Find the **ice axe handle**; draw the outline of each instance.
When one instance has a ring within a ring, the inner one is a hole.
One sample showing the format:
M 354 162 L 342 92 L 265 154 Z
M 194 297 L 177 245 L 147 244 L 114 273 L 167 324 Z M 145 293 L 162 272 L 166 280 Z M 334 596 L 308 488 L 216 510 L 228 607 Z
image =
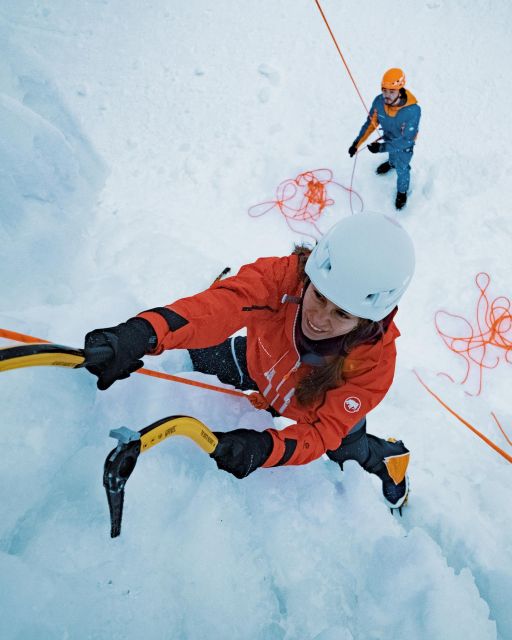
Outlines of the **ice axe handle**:
M 83 351 L 84 358 L 84 362 L 80 366 L 82 367 L 100 365 L 107 363 L 115 355 L 113 350 L 110 346 L 106 345 L 104 346 L 92 347 L 87 350 L 87 356 L 85 355 L 85 351 Z

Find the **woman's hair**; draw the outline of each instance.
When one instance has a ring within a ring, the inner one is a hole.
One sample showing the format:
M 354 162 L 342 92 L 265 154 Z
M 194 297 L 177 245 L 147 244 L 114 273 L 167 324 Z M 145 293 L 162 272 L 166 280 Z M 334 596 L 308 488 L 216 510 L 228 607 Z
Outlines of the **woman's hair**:
M 341 385 L 344 380 L 343 373 L 343 367 L 346 356 L 357 346 L 364 343 L 378 342 L 384 332 L 384 321 L 377 322 L 360 318 L 356 327 L 346 335 L 343 341 L 343 352 L 327 364 L 311 368 L 311 372 L 299 381 L 294 395 L 301 406 L 310 406 L 314 404 L 323 402 L 327 391 Z M 305 271 L 305 265 L 312 250 L 303 245 L 296 245 L 293 254 L 298 255 L 298 273 L 307 288 L 310 281 Z

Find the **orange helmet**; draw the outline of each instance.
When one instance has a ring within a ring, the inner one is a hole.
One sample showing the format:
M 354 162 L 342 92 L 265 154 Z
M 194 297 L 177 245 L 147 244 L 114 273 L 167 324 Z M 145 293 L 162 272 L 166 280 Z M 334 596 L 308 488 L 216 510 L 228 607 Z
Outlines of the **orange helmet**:
M 383 76 L 381 85 L 383 89 L 394 90 L 398 90 L 404 87 L 406 81 L 404 72 L 398 68 L 391 68 L 386 71 Z

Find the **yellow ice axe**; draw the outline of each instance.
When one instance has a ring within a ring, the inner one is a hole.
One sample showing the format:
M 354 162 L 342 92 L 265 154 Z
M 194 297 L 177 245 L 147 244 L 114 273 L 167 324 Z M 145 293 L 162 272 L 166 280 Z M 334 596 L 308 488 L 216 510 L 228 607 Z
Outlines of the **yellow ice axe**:
M 0 348 L 0 372 L 20 368 L 36 366 L 60 366 L 72 368 L 79 368 L 83 366 L 85 358 L 83 350 L 50 343 L 35 343 L 27 345 L 19 345 L 11 347 Z M 108 346 L 109 352 L 112 352 Z
M 139 455 L 157 444 L 173 436 L 184 436 L 190 438 L 207 453 L 211 454 L 218 444 L 218 440 L 208 427 L 196 418 L 188 416 L 175 415 L 164 418 L 153 423 L 139 431 L 134 431 L 125 427 L 121 427 L 110 432 L 110 436 L 118 439 L 118 446 L 107 455 L 104 466 L 103 483 L 106 491 L 109 507 L 111 523 L 111 537 L 114 538 L 120 535 L 123 510 L 125 485 L 136 465 Z

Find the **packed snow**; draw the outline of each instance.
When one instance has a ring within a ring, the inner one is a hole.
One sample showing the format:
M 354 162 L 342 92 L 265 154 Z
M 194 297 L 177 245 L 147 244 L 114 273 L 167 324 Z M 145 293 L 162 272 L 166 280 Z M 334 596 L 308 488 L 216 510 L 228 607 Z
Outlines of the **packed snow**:
M 371 103 L 386 68 L 401 65 L 423 110 L 407 208 L 398 214 L 393 207 L 396 177 L 373 174 L 382 157 L 359 153 L 353 185 L 368 209 L 396 216 L 414 238 L 418 269 L 396 317 L 401 333 L 396 379 L 386 399 L 368 418 L 370 433 L 401 438 L 411 451 L 411 496 L 402 518 L 391 515 L 382 498 L 378 479 L 347 462 L 344 472 L 325 458 L 306 466 L 260 470 L 241 482 L 223 472 L 189 439 L 172 438 L 141 457 L 127 485 L 122 535 L 112 541 L 102 475 L 104 458 L 115 445 L 108 431 L 123 425 L 136 430 L 171 414 L 194 415 L 215 430 L 271 427 L 272 419 L 245 400 L 137 374 L 101 393 L 85 370 L 35 367 L 1 373 L 0 634 L 1 640 L 108 639 L 380 640 L 385 639 L 507 640 L 512 637 L 511 465 L 469 430 L 422 388 L 414 371 L 455 411 L 511 455 L 491 411 L 511 437 L 510 365 L 497 349 L 498 367 L 484 371 L 481 395 L 474 370 L 463 385 L 464 362 L 447 348 L 436 331 L 434 316 L 440 308 L 475 322 L 477 272 L 490 274 L 489 297 L 510 296 L 511 262 L 509 76 L 506 64 L 512 57 L 509 2 L 400 0 L 392 4 L 323 1 L 322 6 L 367 105 Z M 366 115 L 314 1 L 265 0 L 255 3 L 154 0 L 145 4 L 113 0 L 0 2 L 0 113 L 0 207 L 2 295 L 0 327 L 80 348 L 87 330 L 114 325 L 142 311 L 204 289 L 225 266 L 235 269 L 261 255 L 285 255 L 307 235 L 292 232 L 276 208 L 259 218 L 248 216 L 250 206 L 273 199 L 278 184 L 307 170 L 330 168 L 336 181 L 349 187 L 354 162 L 346 154 Z M 145 360 L 148 367 L 216 384 L 216 378 L 193 373 L 187 352 L 178 351 Z M 331 184 L 332 200 L 319 223 L 324 230 L 352 211 L 347 193 Z

